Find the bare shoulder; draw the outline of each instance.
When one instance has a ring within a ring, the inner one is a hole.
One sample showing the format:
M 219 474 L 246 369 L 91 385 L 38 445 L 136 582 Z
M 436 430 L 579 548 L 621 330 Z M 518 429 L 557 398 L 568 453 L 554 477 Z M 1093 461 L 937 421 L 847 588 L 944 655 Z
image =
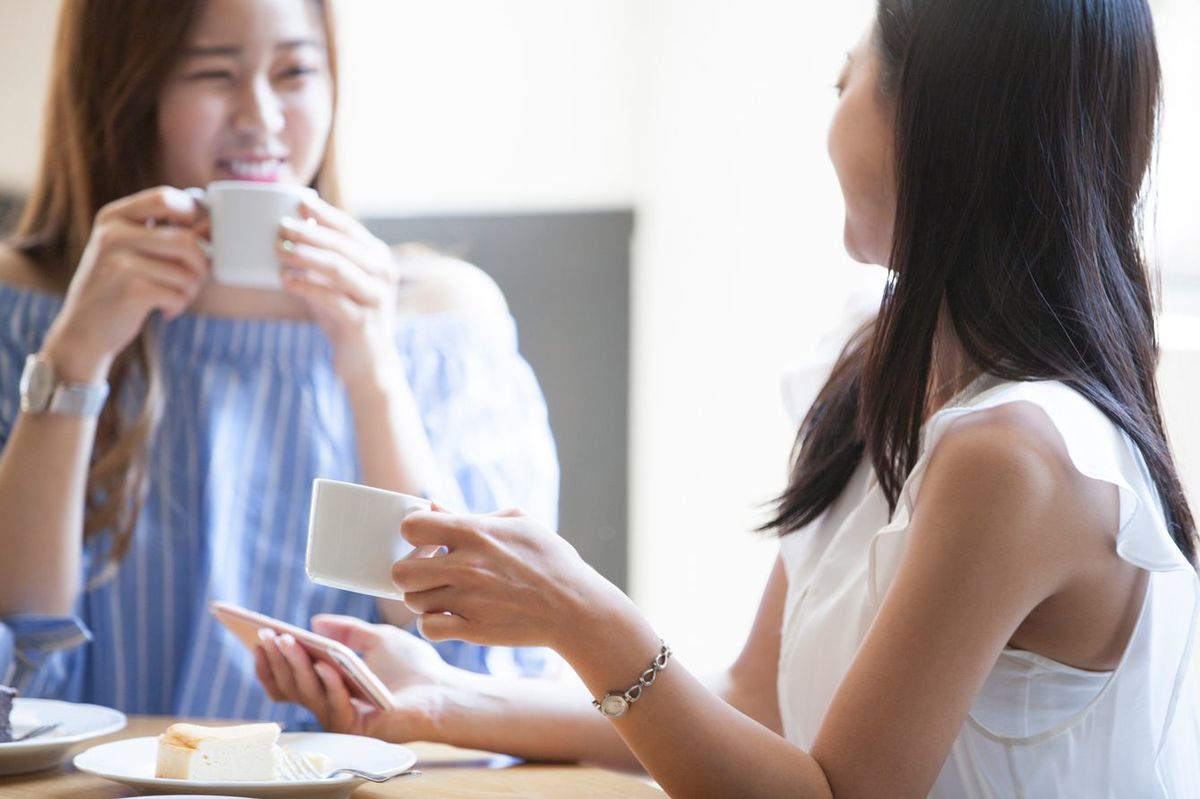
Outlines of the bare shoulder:
M 1088 544 L 1094 553 L 1110 547 L 1116 530 L 1118 496 L 1115 486 L 1087 477 L 1078 470 L 1059 431 L 1045 411 L 1034 403 L 1020 401 L 971 412 L 951 422 L 931 453 L 917 502 L 929 516 L 958 522 L 950 525 L 959 531 L 971 531 L 984 540 L 970 542 L 987 550 L 1016 546 L 1031 555 L 1048 556 Z
M 993 483 L 997 477 L 1012 481 L 1025 490 L 1038 487 L 1055 488 L 1058 482 L 1071 478 L 1074 471 L 1068 450 L 1057 428 L 1043 409 L 1031 402 L 1019 401 L 970 412 L 950 422 L 930 456 L 929 473 L 960 482 L 971 482 L 970 476 L 990 475 Z
M 0 283 L 17 287 L 53 293 L 57 293 L 51 283 L 37 270 L 32 262 L 7 242 L 0 242 Z
M 403 245 L 393 249 L 403 283 L 399 309 L 402 314 L 426 314 L 448 312 L 488 315 L 508 314 L 508 307 L 502 292 L 494 280 L 481 269 L 464 261 L 438 253 L 427 248 L 410 245 Z

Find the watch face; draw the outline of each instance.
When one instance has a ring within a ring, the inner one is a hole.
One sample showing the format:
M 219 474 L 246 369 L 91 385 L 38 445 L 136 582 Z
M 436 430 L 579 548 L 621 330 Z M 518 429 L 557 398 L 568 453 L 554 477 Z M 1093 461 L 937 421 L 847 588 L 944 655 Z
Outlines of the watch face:
M 45 410 L 49 402 L 54 386 L 55 377 L 49 363 L 41 360 L 31 358 L 27 363 L 22 378 L 21 392 L 22 400 L 22 409 L 27 412 L 39 413 Z
M 614 694 L 609 694 L 602 699 L 600 703 L 603 714 L 611 718 L 616 718 L 624 715 L 628 708 L 628 702 L 623 696 Z

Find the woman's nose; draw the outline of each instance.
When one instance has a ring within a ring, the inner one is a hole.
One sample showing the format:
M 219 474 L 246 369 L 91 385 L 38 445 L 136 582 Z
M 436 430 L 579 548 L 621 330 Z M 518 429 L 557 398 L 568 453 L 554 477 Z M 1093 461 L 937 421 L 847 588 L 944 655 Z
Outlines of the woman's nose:
M 237 132 L 254 134 L 261 133 L 274 133 L 280 131 L 284 124 L 284 116 L 280 99 L 268 79 L 262 78 L 247 82 L 241 92 L 235 113 L 234 124 Z

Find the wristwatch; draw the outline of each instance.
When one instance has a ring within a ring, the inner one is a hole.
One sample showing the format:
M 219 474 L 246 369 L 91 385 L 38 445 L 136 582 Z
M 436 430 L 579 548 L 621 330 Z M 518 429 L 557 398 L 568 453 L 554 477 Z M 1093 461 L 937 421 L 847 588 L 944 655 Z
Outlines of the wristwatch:
M 39 414 L 48 413 L 84 417 L 97 417 L 103 408 L 109 392 L 108 382 L 93 383 L 59 382 L 51 363 L 38 353 L 27 356 L 20 382 L 21 411 L 28 414 Z
M 645 690 L 654 684 L 660 672 L 665 669 L 673 653 L 669 646 L 660 639 L 660 652 L 651 662 L 649 666 L 639 677 L 637 682 L 624 692 L 610 692 L 601 699 L 592 701 L 592 705 L 605 717 L 611 719 L 621 718 L 629 710 L 631 705 L 641 698 Z

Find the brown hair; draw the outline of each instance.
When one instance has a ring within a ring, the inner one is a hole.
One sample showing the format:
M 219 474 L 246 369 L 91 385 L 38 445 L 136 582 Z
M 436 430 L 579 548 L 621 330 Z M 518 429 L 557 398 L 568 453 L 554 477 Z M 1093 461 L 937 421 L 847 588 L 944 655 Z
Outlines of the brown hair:
M 49 282 L 65 293 L 78 265 L 97 214 L 103 205 L 160 183 L 158 143 L 158 104 L 165 85 L 205 0 L 64 0 L 59 20 L 39 172 L 11 242 Z M 150 329 L 145 327 L 131 345 L 116 358 L 110 375 L 111 397 L 99 419 L 86 495 L 85 541 L 106 532 L 111 535 L 108 557 L 117 564 L 128 549 L 145 494 L 149 443 L 161 411 L 156 347 Z M 312 185 L 331 203 L 339 200 L 331 131 L 321 166 Z M 335 28 L 328 2 L 315 0 L 322 10 L 335 107 L 337 79 Z M 125 401 L 131 389 L 142 391 L 133 413 Z
M 883 66 L 881 89 L 895 105 L 898 201 L 890 265 L 891 281 L 875 324 L 851 343 L 801 426 L 788 486 L 768 527 L 784 535 L 813 521 L 836 500 L 864 456 L 869 459 L 892 511 L 917 458 L 927 404 L 937 325 L 948 321 L 974 367 L 1007 380 L 1058 380 L 1087 398 L 1137 444 L 1161 497 L 1170 533 L 1182 553 L 1195 562 L 1195 525 L 1167 444 L 1155 383 L 1158 354 L 1151 287 L 1141 243 L 1141 195 L 1152 157 L 1160 98 L 1160 72 L 1152 20 L 1147 0 L 1055 0 L 878 0 L 874 44 Z

